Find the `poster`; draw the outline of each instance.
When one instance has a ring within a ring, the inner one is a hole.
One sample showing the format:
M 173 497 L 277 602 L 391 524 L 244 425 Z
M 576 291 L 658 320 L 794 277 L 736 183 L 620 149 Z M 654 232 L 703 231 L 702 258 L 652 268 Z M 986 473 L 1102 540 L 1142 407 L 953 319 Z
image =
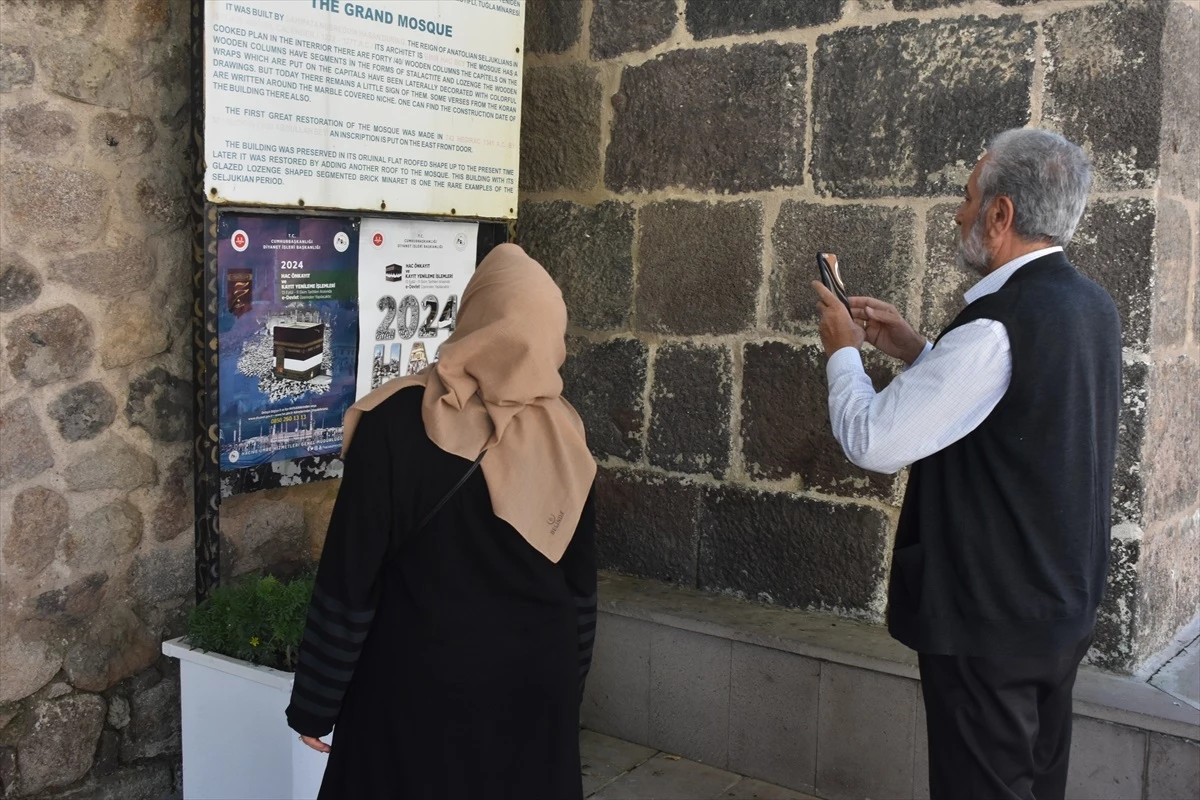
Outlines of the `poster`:
M 211 201 L 494 218 L 516 218 L 525 0 L 373 0 L 363 3 L 334 0 L 205 0 L 205 192 Z
M 415 374 L 436 360 L 438 346 L 454 331 L 460 299 L 475 268 L 479 223 L 371 218 L 362 218 L 359 248 L 359 284 L 360 332 L 357 391 L 360 398 L 389 379 Z
M 357 292 L 358 220 L 225 213 L 218 220 L 218 249 L 220 432 L 221 470 L 233 470 L 272 462 L 340 452 L 342 442 L 342 419 L 354 399 L 358 328 Z

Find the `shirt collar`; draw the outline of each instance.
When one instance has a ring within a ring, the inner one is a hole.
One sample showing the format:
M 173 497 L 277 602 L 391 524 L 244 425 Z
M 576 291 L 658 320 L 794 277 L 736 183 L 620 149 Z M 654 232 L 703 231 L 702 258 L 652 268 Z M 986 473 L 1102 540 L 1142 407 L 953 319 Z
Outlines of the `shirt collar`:
M 1012 260 L 990 273 L 979 281 L 964 294 L 965 301 L 970 304 L 1001 289 L 1018 269 L 1029 263 L 1052 253 L 1064 251 L 1061 246 L 1053 246 L 1029 253 Z

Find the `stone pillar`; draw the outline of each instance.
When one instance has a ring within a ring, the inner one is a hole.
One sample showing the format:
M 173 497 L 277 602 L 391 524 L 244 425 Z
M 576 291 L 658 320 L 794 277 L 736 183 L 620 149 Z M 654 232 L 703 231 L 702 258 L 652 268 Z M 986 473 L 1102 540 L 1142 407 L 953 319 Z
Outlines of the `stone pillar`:
M 954 267 L 954 212 L 969 171 L 992 133 L 1028 124 L 1059 130 L 1088 149 L 1098 170 L 1094 196 L 1069 255 L 1115 297 L 1124 325 L 1126 380 L 1114 514 L 1113 570 L 1093 662 L 1128 671 L 1166 644 L 1200 602 L 1197 341 L 1197 8 L 1181 2 L 1044 2 L 1021 0 L 827 0 L 801 3 L 709 0 L 529 0 L 518 239 L 563 286 L 573 321 L 567 393 L 584 415 L 600 469 L 600 556 L 606 568 L 787 605 L 881 621 L 888 557 L 905 478 L 870 474 L 848 465 L 829 433 L 823 364 L 808 285 L 816 249 L 837 250 L 853 289 L 892 301 L 927 334 L 935 334 L 956 314 L 970 280 Z M 895 374 L 896 364 L 868 351 L 868 370 L 879 385 Z

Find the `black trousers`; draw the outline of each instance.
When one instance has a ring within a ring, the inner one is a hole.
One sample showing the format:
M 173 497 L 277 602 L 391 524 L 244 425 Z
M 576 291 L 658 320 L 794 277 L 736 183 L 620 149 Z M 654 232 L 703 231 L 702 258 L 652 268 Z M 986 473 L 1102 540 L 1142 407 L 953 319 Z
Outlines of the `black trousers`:
M 1091 638 L 1047 656 L 986 658 L 919 654 L 919 663 L 927 722 L 931 800 L 1064 800 L 1072 733 L 1072 693 L 1078 667 L 1090 644 Z

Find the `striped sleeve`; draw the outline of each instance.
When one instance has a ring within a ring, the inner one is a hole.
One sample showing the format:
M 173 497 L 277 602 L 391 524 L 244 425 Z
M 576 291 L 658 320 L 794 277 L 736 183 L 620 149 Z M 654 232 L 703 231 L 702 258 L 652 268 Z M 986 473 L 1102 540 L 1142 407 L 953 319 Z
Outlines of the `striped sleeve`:
M 378 576 L 391 539 L 391 458 L 384 418 L 375 411 L 363 415 L 346 457 L 343 479 L 334 507 L 308 612 L 287 717 L 289 726 L 304 736 L 324 736 L 333 729 L 375 615 Z

